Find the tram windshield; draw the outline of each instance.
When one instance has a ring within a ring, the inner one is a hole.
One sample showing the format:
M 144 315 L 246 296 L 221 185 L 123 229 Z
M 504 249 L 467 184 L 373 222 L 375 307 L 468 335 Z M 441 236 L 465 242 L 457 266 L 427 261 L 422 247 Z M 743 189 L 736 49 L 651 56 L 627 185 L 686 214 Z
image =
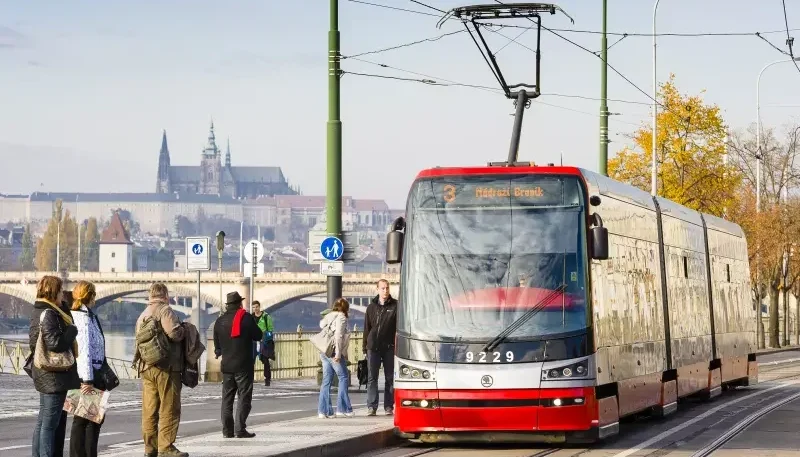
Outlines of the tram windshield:
M 482 175 L 436 178 L 418 181 L 414 186 L 407 209 L 407 235 L 401 283 L 402 312 L 398 324 L 398 332 L 413 339 L 437 341 L 485 342 L 496 336 L 533 307 L 542 308 L 506 337 L 506 341 L 529 341 L 583 329 L 587 324 L 586 297 L 586 226 L 583 191 L 577 177 L 541 175 Z

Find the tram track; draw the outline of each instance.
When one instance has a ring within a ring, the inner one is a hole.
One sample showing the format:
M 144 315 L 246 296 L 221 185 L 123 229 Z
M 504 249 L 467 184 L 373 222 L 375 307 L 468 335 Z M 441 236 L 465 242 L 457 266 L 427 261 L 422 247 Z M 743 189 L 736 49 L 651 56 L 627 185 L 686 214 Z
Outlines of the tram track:
M 718 438 L 701 449 L 692 454 L 692 457 L 705 457 L 710 455 L 714 452 L 723 448 L 729 442 L 738 436 L 754 423 L 777 409 L 794 401 L 800 399 L 800 392 L 796 393 L 770 404 L 749 415 L 734 425 L 731 429 L 724 433 Z

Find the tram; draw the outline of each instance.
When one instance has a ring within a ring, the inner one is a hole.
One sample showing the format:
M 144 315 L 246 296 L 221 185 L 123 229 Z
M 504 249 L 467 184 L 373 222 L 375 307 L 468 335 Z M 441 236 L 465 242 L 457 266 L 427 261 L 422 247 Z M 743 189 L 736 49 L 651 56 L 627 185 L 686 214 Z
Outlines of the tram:
M 694 396 L 716 397 L 724 387 L 756 384 L 758 376 L 756 360 L 756 312 L 750 300 L 750 277 L 745 234 L 738 225 L 711 215 L 703 214 L 602 175 L 575 167 L 506 162 L 478 167 L 425 169 L 417 175 L 409 193 L 405 216 L 395 220 L 387 237 L 386 262 L 401 265 L 395 365 L 395 433 L 402 437 L 427 442 L 494 441 L 594 442 L 619 433 L 619 418 L 643 412 L 664 416 L 676 411 L 679 398 Z

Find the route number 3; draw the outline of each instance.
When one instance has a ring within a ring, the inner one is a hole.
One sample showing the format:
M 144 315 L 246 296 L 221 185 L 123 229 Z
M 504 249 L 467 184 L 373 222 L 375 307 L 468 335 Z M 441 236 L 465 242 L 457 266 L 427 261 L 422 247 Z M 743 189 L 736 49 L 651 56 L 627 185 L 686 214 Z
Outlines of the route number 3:
M 466 352 L 466 363 L 473 363 L 475 360 L 479 363 L 486 363 L 488 354 L 485 352 L 480 352 L 476 354 L 472 352 Z M 488 360 L 492 363 L 497 363 L 501 362 L 501 352 L 492 352 L 491 355 L 491 360 Z M 505 355 L 505 362 L 512 362 L 514 358 L 514 355 L 512 351 L 507 351 Z

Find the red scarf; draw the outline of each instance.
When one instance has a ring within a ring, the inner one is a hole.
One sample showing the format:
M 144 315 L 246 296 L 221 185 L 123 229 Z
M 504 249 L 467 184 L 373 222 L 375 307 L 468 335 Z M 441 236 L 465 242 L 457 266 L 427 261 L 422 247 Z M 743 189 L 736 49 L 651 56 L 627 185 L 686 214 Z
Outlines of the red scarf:
M 235 338 L 240 336 L 241 328 L 241 322 L 245 312 L 244 308 L 239 308 L 236 313 L 233 320 L 231 332 L 231 338 Z

